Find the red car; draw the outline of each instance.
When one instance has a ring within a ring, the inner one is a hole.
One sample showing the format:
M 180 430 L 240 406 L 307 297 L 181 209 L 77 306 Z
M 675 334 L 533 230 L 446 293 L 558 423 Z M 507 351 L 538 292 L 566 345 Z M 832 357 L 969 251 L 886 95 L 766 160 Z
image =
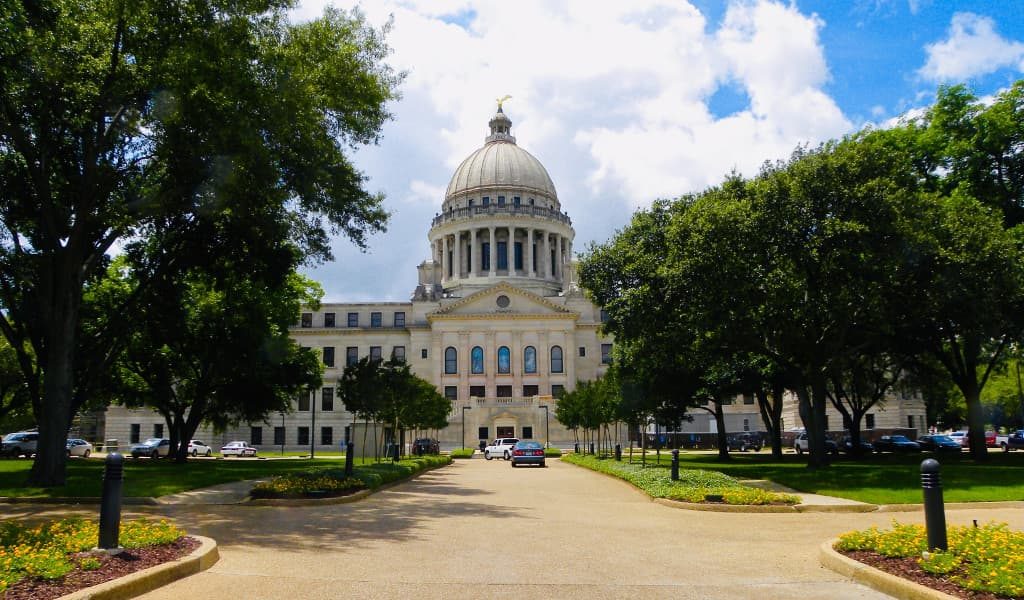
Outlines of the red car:
M 985 431 L 985 441 L 986 447 L 995 448 L 997 444 L 996 439 L 996 431 Z

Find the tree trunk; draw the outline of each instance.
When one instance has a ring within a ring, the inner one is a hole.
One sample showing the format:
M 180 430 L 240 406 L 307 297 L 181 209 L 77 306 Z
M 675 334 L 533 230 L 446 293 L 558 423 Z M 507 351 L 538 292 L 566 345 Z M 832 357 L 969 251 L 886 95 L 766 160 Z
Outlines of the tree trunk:
M 963 391 L 967 407 L 969 430 L 968 428 L 969 450 L 972 459 L 976 461 L 988 461 L 988 451 L 985 443 L 984 412 L 980 398 L 980 391 L 975 382 L 968 382 Z
M 812 429 L 808 430 L 808 435 L 810 454 L 809 466 L 813 468 L 828 466 L 829 462 L 826 449 L 826 425 L 825 420 L 827 404 L 827 385 L 823 376 L 815 376 L 811 386 L 811 396 L 812 408 L 811 412 Z
M 770 395 L 764 390 L 757 391 L 757 398 L 761 415 L 769 436 L 773 458 L 781 459 L 783 454 L 781 437 L 782 387 L 777 387 Z
M 728 449 L 727 431 L 724 416 L 723 403 L 717 399 L 713 401 L 715 405 L 716 428 L 718 437 L 718 459 L 721 461 L 727 461 L 731 460 Z

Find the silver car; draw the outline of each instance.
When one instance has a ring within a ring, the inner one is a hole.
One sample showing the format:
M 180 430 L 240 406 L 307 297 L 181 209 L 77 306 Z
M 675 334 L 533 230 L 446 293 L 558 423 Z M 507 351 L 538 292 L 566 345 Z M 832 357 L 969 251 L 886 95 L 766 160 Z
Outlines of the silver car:
M 77 438 L 69 438 L 66 443 L 67 457 L 77 456 L 85 458 L 89 458 L 93 449 L 92 444 L 85 440 Z

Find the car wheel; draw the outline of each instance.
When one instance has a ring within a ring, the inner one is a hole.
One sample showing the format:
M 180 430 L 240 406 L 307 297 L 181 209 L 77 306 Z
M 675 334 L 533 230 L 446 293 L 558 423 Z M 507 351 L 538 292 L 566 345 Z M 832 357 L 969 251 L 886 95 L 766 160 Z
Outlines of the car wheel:
M 797 454 L 800 455 L 804 452 L 800 446 L 796 446 L 795 449 Z
M 1002 451 L 1007 452 L 1009 451 L 1009 448 L 1006 442 L 1002 442 L 1004 443 L 1001 443 L 1001 447 Z
M 205 454 L 204 456 L 209 457 L 213 456 L 212 455 L 212 450 L 208 449 Z
M 492 456 L 491 458 L 489 451 L 485 451 L 484 454 L 485 459 L 489 461 L 490 460 L 492 460 Z
M 151 454 L 151 458 L 154 459 L 154 460 L 159 458 L 159 452 L 156 450 L 154 450 Z
M 514 469 L 515 468 L 518 466 L 516 462 L 514 461 L 512 461 L 511 465 Z
M 541 469 L 542 468 L 546 468 L 546 463 L 542 461 L 540 464 Z
M 511 460 L 511 456 L 510 453 L 506 452 L 504 454 L 504 458 L 506 461 Z
M 198 454 L 197 450 L 195 449 L 194 448 L 191 452 L 191 456 L 194 457 L 196 457 Z
M 91 451 L 88 449 L 86 449 L 83 455 L 84 458 L 89 458 L 91 454 Z

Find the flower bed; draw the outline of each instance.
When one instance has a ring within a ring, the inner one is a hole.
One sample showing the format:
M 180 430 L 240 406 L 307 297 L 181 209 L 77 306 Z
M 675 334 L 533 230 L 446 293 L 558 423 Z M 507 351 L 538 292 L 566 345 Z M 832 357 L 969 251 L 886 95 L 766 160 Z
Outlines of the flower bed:
M 61 581 L 77 572 L 98 570 L 104 567 L 109 557 L 86 554 L 98 544 L 98 522 L 79 519 L 65 519 L 32 526 L 17 522 L 0 522 L 0 596 L 16 596 L 12 586 L 25 588 L 26 580 L 53 582 L 55 588 L 61 588 Z M 184 536 L 184 532 L 167 521 L 130 520 L 121 522 L 119 544 L 126 549 L 135 549 L 179 543 Z
M 293 473 L 277 477 L 269 481 L 257 483 L 251 491 L 252 498 L 291 498 L 314 497 L 335 497 L 350 494 L 366 488 L 366 484 L 360 479 L 353 477 L 344 477 L 344 470 L 321 469 Z
M 709 502 L 711 497 L 720 497 L 721 503 L 742 505 L 786 505 L 799 503 L 799 498 L 793 495 L 777 493 L 745 486 L 733 478 L 718 472 L 692 469 L 680 469 L 678 481 L 672 481 L 668 467 L 645 466 L 575 454 L 563 455 L 562 460 L 626 480 L 655 498 L 664 498 L 686 502 L 697 503 Z
M 987 594 L 1002 598 L 1024 598 L 1024 532 L 1010 530 L 1006 524 L 990 523 L 980 527 L 955 526 L 948 528 L 948 552 L 927 552 L 927 533 L 923 525 L 902 525 L 894 521 L 892 530 L 884 531 L 874 527 L 867 530 L 849 532 L 840 536 L 835 549 L 863 562 L 894 574 L 921 581 L 931 577 L 940 582 L 948 582 L 967 592 Z M 913 572 L 914 564 L 921 577 Z

